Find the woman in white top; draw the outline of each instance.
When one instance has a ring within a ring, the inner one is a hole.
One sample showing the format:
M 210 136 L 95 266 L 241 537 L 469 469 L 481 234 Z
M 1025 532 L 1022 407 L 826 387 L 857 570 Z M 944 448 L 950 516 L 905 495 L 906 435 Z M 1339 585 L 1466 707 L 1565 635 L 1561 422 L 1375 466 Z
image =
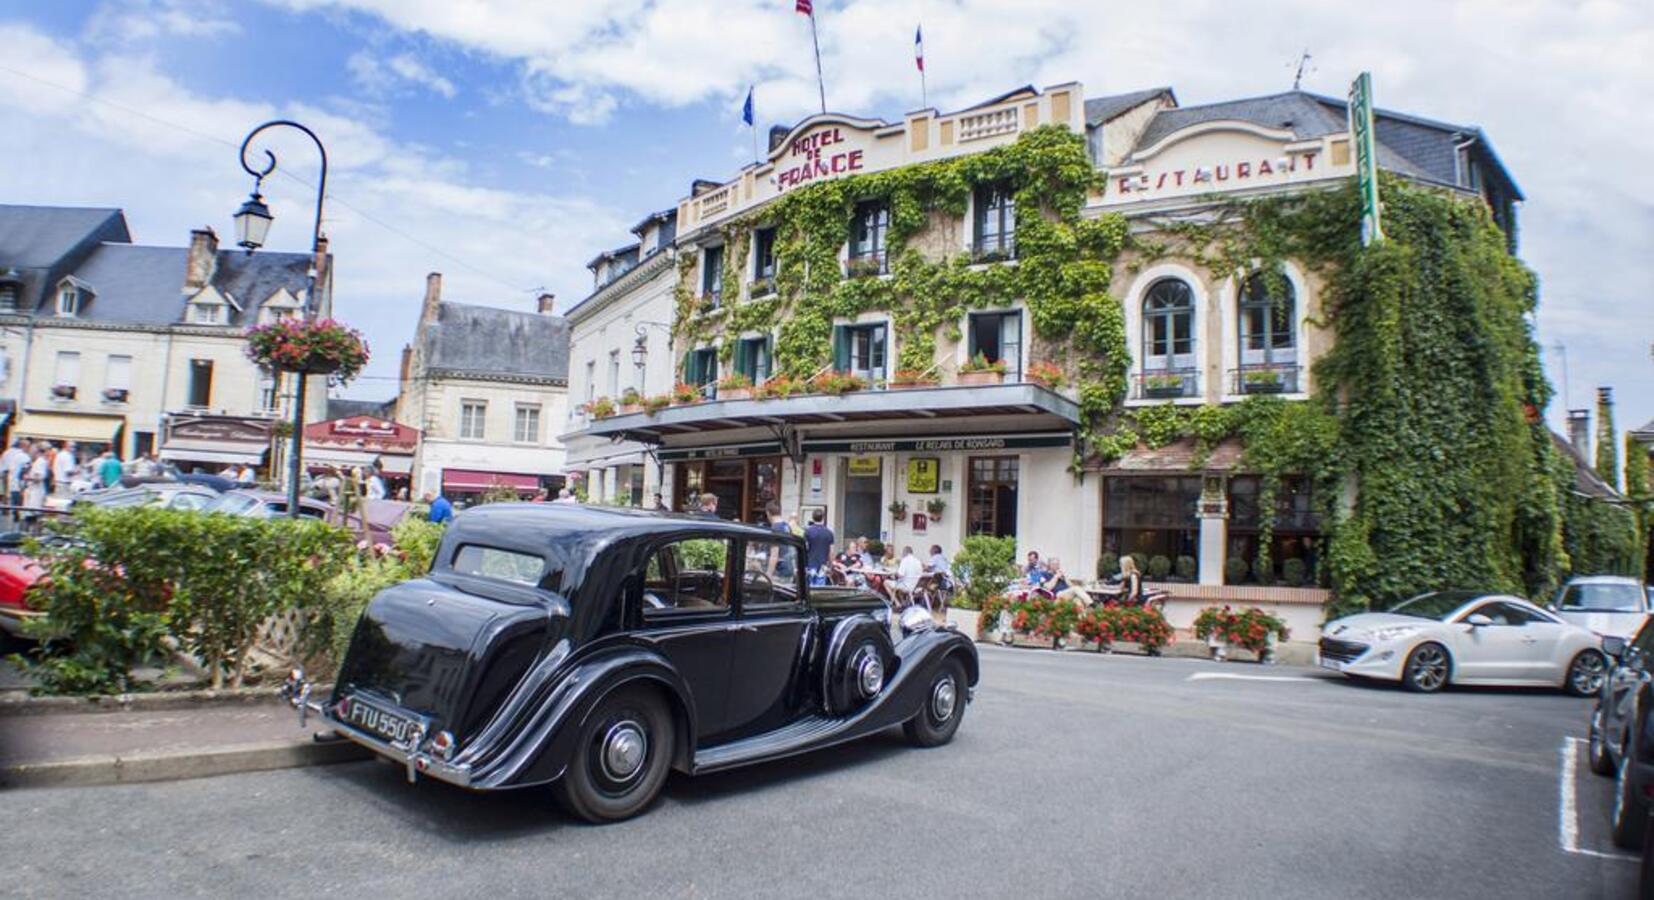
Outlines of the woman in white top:
M 36 451 L 33 459 L 28 468 L 25 478 L 24 507 L 41 508 L 45 507 L 46 491 L 46 484 L 50 469 L 45 452 Z

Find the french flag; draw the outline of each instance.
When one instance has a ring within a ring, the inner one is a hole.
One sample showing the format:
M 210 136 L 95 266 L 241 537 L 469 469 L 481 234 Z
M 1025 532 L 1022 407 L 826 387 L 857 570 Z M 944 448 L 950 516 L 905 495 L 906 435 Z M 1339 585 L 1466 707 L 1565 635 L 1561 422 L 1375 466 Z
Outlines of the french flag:
M 922 37 L 922 27 L 916 25 L 915 42 L 916 65 L 919 72 L 924 72 L 924 61 Z
M 808 15 L 813 17 L 813 13 L 812 0 L 797 0 L 795 7 L 795 11 L 800 14 Z

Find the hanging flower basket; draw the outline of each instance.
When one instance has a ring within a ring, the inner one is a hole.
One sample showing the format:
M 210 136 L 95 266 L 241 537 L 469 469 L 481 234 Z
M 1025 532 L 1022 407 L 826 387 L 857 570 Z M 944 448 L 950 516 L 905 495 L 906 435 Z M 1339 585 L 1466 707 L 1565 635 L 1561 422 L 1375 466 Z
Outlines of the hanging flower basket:
M 269 324 L 256 326 L 248 330 L 246 353 L 249 359 L 265 371 L 282 371 L 329 375 L 342 384 L 356 377 L 369 359 L 369 348 L 359 332 L 332 319 L 310 321 L 291 317 Z

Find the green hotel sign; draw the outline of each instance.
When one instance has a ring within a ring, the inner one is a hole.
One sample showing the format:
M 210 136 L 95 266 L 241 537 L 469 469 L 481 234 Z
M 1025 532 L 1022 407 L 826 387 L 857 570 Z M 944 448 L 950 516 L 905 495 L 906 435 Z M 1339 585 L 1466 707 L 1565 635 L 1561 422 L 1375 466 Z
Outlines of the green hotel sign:
M 1372 96 L 1372 81 L 1370 73 L 1362 72 L 1352 84 L 1348 104 L 1349 126 L 1357 173 L 1358 187 L 1362 202 L 1361 230 L 1363 246 L 1383 238 L 1381 223 Z

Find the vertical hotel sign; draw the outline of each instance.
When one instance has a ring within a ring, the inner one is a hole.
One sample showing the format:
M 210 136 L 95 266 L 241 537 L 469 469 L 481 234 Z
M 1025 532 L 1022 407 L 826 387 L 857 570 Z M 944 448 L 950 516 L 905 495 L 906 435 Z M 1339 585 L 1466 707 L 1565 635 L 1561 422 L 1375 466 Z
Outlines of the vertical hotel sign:
M 1348 104 L 1349 127 L 1354 153 L 1362 208 L 1361 235 L 1364 246 L 1382 238 L 1372 99 L 1372 82 L 1370 73 L 1362 72 L 1352 84 Z

